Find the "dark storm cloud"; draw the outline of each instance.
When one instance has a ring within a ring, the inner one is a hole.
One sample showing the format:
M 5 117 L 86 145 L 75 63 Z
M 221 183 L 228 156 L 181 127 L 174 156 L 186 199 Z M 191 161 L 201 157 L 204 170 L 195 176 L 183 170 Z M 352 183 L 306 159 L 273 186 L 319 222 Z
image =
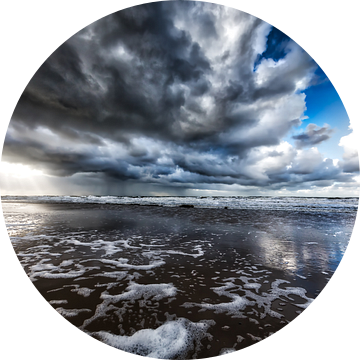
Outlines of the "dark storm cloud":
M 288 182 L 298 184 L 302 181 L 322 181 L 342 178 L 339 168 L 328 170 L 316 156 L 316 163 L 308 162 L 297 155 L 295 149 L 276 149 L 293 126 L 300 125 L 305 108 L 305 97 L 302 92 L 312 81 L 317 65 L 306 53 L 281 32 L 260 20 L 242 12 L 207 3 L 183 2 L 159 2 L 129 8 L 103 18 L 80 31 L 62 45 L 44 62 L 25 89 L 14 112 L 4 146 L 3 160 L 28 164 L 52 175 L 86 179 L 88 174 L 113 182 L 131 180 L 136 182 L 157 184 L 163 187 L 194 184 L 238 184 L 246 186 L 274 186 Z M 326 127 L 319 128 L 310 124 L 304 133 L 294 137 L 298 148 L 316 145 L 330 137 L 332 130 Z M 349 160 L 343 168 L 351 166 Z M 269 151 L 257 150 L 268 147 Z
M 202 24 L 201 29 L 201 35 L 206 38 L 218 38 L 218 36 L 214 23 L 216 20 L 211 12 L 204 11 L 206 12 L 201 12 L 198 16 L 198 18 L 201 24 Z
M 84 168 L 83 164 L 87 162 L 87 160 L 91 159 L 91 154 L 64 151 L 63 149 L 57 149 L 54 151 L 48 147 L 35 141 L 27 141 L 26 144 L 13 139 L 8 136 L 6 138 L 6 150 L 5 154 L 8 161 L 15 160 L 21 158 L 23 163 L 32 165 L 35 167 L 46 168 L 50 174 L 53 174 L 59 176 L 68 176 L 78 172 L 82 172 Z
M 156 3 L 121 11 L 90 26 L 89 31 L 94 34 L 90 40 L 86 41 L 87 32 L 83 31 L 58 48 L 41 67 L 32 80 L 22 96 L 13 117 L 14 121 L 25 121 L 30 127 L 45 126 L 66 136 L 69 127 L 79 131 L 89 131 L 102 136 L 124 141 L 134 133 L 146 134 L 179 142 L 184 142 L 202 137 L 211 136 L 222 130 L 224 114 L 218 114 L 219 118 L 211 128 L 207 126 L 189 128 L 185 133 L 176 125 L 183 116 L 180 112 L 185 103 L 184 89 L 180 85 L 187 84 L 192 96 L 201 96 L 208 92 L 211 87 L 210 81 L 204 78 L 204 74 L 210 71 L 210 64 L 198 43 L 192 40 L 188 32 L 176 28 L 171 18 L 175 10 L 171 3 Z M 122 47 L 132 59 L 108 56 L 115 51 Z M 200 13 L 199 20 L 206 16 L 206 28 L 211 27 L 210 17 Z M 189 107 L 192 111 L 197 107 L 190 103 Z M 249 37 L 245 42 L 252 42 Z
M 175 10 L 171 4 L 154 3 L 149 5 L 123 10 L 93 24 L 87 31 L 95 33 L 90 40 L 85 38 L 90 35 L 84 30 L 57 49 L 41 67 L 32 80 L 21 98 L 14 114 L 14 121 L 30 122 L 27 114 L 31 114 L 31 127 L 44 126 L 61 132 L 68 126 L 81 131 L 89 131 L 119 140 L 124 140 L 124 133 L 147 133 L 151 136 L 156 136 L 181 141 L 186 134 L 180 133 L 174 124 L 179 116 L 178 112 L 185 102 L 184 91 L 177 84 L 188 84 L 193 96 L 202 96 L 212 85 L 202 76 L 211 68 L 198 43 L 192 41 L 190 34 L 175 27 L 171 19 L 171 12 Z M 121 54 L 115 55 L 122 48 L 131 58 L 122 58 Z
M 153 161 L 157 159 L 145 151 L 130 150 L 126 156 L 109 156 L 109 154 L 103 154 L 101 150 L 97 147 L 84 147 L 80 149 L 69 151 L 66 147 L 60 148 L 58 146 L 52 147 L 45 145 L 40 140 L 27 140 L 26 143 L 11 138 L 11 136 L 7 136 L 7 145 L 6 156 L 8 160 L 22 158 L 22 162 L 32 165 L 39 169 L 45 169 L 49 174 L 57 176 L 71 176 L 77 173 L 101 173 L 110 178 L 123 180 L 132 179 L 139 179 L 143 177 L 145 171 L 155 177 L 171 174 L 174 170 L 165 166 L 154 166 Z
M 298 135 L 292 136 L 293 139 L 295 139 L 295 144 L 297 148 L 302 148 L 316 145 L 321 143 L 329 139 L 334 131 L 327 125 L 320 127 L 315 124 L 309 124 L 306 129 L 303 133 Z

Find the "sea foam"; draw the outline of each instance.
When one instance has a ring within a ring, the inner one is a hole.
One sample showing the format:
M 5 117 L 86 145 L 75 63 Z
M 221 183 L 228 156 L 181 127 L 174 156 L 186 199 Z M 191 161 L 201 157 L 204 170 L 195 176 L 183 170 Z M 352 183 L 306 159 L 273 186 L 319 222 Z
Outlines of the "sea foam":
M 138 331 L 131 336 L 126 336 L 116 335 L 103 331 L 98 332 L 91 334 L 105 343 L 121 350 L 143 356 L 161 359 L 184 359 L 189 351 L 199 350 L 201 339 L 208 335 L 206 332 L 211 322 L 203 322 L 195 323 L 183 318 L 173 321 L 168 321 L 156 329 L 143 329 Z

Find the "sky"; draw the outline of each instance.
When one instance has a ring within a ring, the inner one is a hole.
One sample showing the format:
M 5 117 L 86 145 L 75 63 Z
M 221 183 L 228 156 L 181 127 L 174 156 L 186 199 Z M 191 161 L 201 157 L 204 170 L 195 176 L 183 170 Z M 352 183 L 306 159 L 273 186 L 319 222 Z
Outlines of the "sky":
M 0 184 L 2 194 L 51 195 L 184 195 L 358 196 L 359 182 L 359 163 L 354 132 L 340 98 L 328 78 L 318 65 L 305 51 L 278 29 L 259 19 L 241 11 L 209 3 L 175 1 L 146 4 L 126 9 L 103 18 L 83 29 L 65 42 L 42 64 L 23 92 L 12 116 L 3 148 Z

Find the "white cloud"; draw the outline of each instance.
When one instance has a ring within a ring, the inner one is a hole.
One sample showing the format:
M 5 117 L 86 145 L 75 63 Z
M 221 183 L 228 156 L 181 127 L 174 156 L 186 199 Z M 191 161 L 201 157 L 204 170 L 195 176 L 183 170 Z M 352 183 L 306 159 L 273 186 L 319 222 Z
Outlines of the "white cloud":
M 343 161 L 339 161 L 339 166 L 341 166 L 344 172 L 349 172 L 351 173 L 356 171 L 360 171 L 359 151 L 354 130 L 349 135 L 343 136 L 340 140 L 338 145 L 344 149 L 343 156 Z M 352 128 L 351 124 L 350 122 L 349 129 Z
M 342 146 L 344 150 L 343 157 L 342 155 L 343 160 L 338 163 L 346 172 L 353 172 L 359 170 L 359 166 L 358 145 L 359 139 L 358 132 L 354 129 L 349 135 L 345 136 L 340 139 L 339 146 Z
M 293 159 L 292 170 L 294 173 L 305 174 L 309 174 L 313 173 L 316 169 L 323 161 L 323 157 L 319 151 L 316 147 L 312 147 L 312 148 L 304 150 L 297 150 L 296 157 Z
M 240 143 L 249 147 L 265 145 L 265 144 L 276 145 L 288 132 L 294 125 L 299 125 L 305 110 L 306 110 L 305 95 L 301 93 L 297 94 L 295 93 L 290 95 L 286 95 L 276 100 L 259 100 L 253 104 L 247 105 L 240 105 L 234 109 L 233 114 L 241 117 L 241 113 L 252 113 L 250 114 L 260 120 L 251 127 L 238 126 L 238 129 L 234 128 L 228 132 L 221 134 L 221 140 L 225 143 Z
M 350 156 L 354 156 L 357 152 L 357 147 L 359 139 L 354 129 L 350 134 L 345 136 L 340 139 L 339 146 L 342 146 L 344 149 L 344 153 L 345 151 L 344 157 L 346 158 Z
M 269 180 L 268 174 L 276 172 L 280 172 L 284 171 L 286 167 L 290 165 L 295 155 L 295 151 L 289 143 L 285 142 L 281 142 L 279 145 L 273 146 L 265 146 L 257 148 L 252 149 L 246 159 L 240 162 L 243 174 L 244 173 L 250 178 L 261 180 Z
M 256 79 L 259 86 L 266 87 L 272 87 L 275 81 L 282 83 L 285 81 L 283 80 L 289 81 L 290 85 L 293 81 L 296 85 L 295 91 L 300 91 L 305 90 L 308 86 L 316 69 L 316 65 L 305 51 L 293 42 L 290 42 L 287 46 L 287 50 L 288 52 L 285 57 L 277 61 L 271 59 L 262 59 L 256 70 Z

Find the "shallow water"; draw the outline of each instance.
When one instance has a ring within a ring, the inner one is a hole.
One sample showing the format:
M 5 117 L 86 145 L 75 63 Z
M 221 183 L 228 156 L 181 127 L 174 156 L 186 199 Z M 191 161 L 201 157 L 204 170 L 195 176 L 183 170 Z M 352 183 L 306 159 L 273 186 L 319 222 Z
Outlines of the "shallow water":
M 110 345 L 126 351 L 157 358 L 201 358 L 215 356 L 249 346 L 279 330 L 301 313 L 317 296 L 334 273 L 346 249 L 355 220 L 357 199 L 301 200 L 306 206 L 299 207 L 299 202 L 293 198 L 280 200 L 281 206 L 272 207 L 268 199 L 260 206 L 256 199 L 246 201 L 252 206 L 222 209 L 217 205 L 209 206 L 186 208 L 179 206 L 188 203 L 178 199 L 167 206 L 143 206 L 108 203 L 102 200 L 95 204 L 88 201 L 65 201 L 52 198 L 2 198 L 3 210 L 8 231 L 16 253 L 27 274 L 41 293 L 59 313 L 84 332 Z M 223 198 L 221 205 L 236 201 Z

